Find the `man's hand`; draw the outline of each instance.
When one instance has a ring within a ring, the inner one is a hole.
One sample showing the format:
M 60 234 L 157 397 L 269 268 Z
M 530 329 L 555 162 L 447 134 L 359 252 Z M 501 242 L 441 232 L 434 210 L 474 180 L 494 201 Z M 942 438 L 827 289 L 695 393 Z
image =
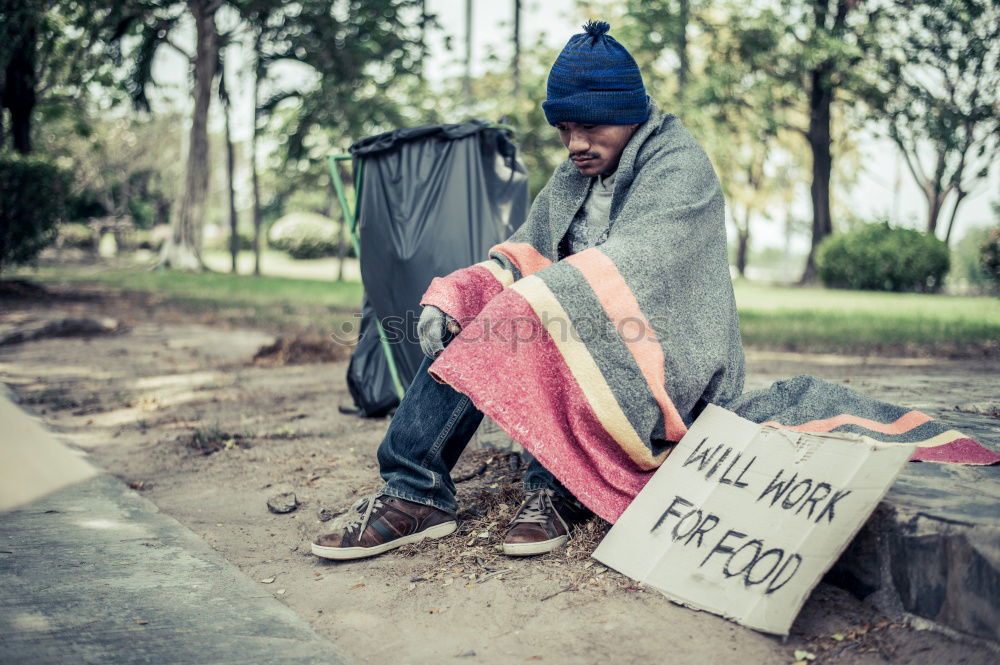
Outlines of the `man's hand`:
M 417 324 L 417 332 L 421 348 L 424 354 L 433 360 L 444 348 L 443 340 L 446 330 L 456 334 L 461 330 L 457 321 L 433 305 L 425 305 Z

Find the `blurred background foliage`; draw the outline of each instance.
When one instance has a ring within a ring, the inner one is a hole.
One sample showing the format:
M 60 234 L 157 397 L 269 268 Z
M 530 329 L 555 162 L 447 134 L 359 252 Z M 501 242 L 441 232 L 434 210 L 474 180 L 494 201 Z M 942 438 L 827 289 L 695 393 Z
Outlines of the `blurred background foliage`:
M 462 42 L 473 35 L 449 35 L 424 0 L 64 0 L 0 0 L 0 156 L 9 170 L 25 155 L 66 175 L 70 182 L 57 214 L 65 223 L 54 246 L 98 255 L 104 236 L 114 237 L 113 252 L 141 251 L 150 265 L 199 270 L 236 268 L 238 253 L 255 255 L 245 270 L 260 274 L 262 252 L 280 251 L 297 260 L 339 256 L 338 278 L 343 278 L 350 248 L 325 159 L 361 138 L 393 128 L 479 118 L 509 125 L 528 170 L 534 196 L 566 153 L 541 112 L 548 70 L 559 49 L 522 38 L 522 22 L 545 20 L 545 8 L 510 0 L 512 20 L 495 28 L 508 34 L 510 48 L 490 52 L 474 73 L 444 74 L 429 69 L 429 43 L 441 38 L 457 60 L 469 57 Z M 848 288 L 994 293 L 999 214 L 965 223 L 966 233 L 954 233 L 965 202 L 985 191 L 1000 157 L 1000 0 L 767 0 L 749 3 L 732 0 L 580 0 L 573 5 L 580 21 L 601 16 L 635 56 L 654 100 L 681 118 L 710 154 L 727 196 L 733 274 L 768 281 L 823 282 Z M 926 202 L 926 213 L 905 232 L 856 215 L 845 193 L 867 175 L 859 142 L 879 136 L 896 149 Z M 24 235 L 27 250 L 1 257 L 3 267 L 37 256 L 39 235 L 25 233 L 6 209 L 0 219 L 2 238 Z M 923 274 L 903 279 L 872 256 L 877 231 L 881 250 Z M 155 65 L 168 57 L 186 72 L 173 80 L 157 80 Z M 786 240 L 783 247 L 755 240 L 764 225 Z M 807 214 L 793 212 L 796 192 L 808 192 Z M 229 124 L 250 124 L 249 136 L 234 139 Z M 454 12 L 476 11 L 477 2 L 455 2 Z M 35 198 L 49 195 L 40 183 Z

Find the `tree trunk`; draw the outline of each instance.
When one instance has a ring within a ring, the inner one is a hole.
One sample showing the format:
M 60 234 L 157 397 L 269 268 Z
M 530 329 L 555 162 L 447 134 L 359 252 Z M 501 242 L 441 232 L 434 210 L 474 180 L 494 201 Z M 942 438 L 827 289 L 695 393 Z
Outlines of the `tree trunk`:
M 516 98 L 520 95 L 521 82 L 520 65 L 521 37 L 521 18 L 522 14 L 521 5 L 521 0 L 514 0 L 514 10 L 513 22 L 514 24 L 512 73 L 513 81 L 513 93 Z
M 7 64 L 3 90 L 2 105 L 9 110 L 11 118 L 10 132 L 14 149 L 23 156 L 32 152 L 31 138 L 31 117 L 36 104 L 35 83 L 36 85 L 35 62 L 36 29 L 34 25 L 30 25 L 25 28 L 18 45 Z
M 944 186 L 943 181 L 945 177 L 947 154 L 946 150 L 942 145 L 938 145 L 937 160 L 932 176 L 924 182 L 919 183 L 923 188 L 928 204 L 927 232 L 932 235 L 936 235 L 937 227 L 944 204 L 946 198 L 952 188 Z
M 940 191 L 928 191 L 926 194 L 928 209 L 927 225 L 926 232 L 932 235 L 936 234 L 938 222 L 943 205 L 943 198 Z
M 463 98 L 466 105 L 471 107 L 472 101 L 471 83 L 472 75 L 472 37 L 473 15 L 473 4 L 472 0 L 466 0 L 465 5 L 465 70 L 463 80 Z
M 131 197 L 131 186 L 127 176 L 122 182 L 116 198 L 115 205 L 111 217 L 114 221 L 112 231 L 116 247 L 116 255 L 121 255 L 131 244 L 130 240 L 134 235 L 135 223 L 129 211 L 129 204 Z
M 421 0 L 420 5 L 420 43 L 419 56 L 416 68 L 416 74 L 422 81 L 425 76 L 425 66 L 429 50 L 427 46 L 427 22 L 428 18 L 427 11 L 427 0 Z
M 686 87 L 689 70 L 687 27 L 690 20 L 690 11 L 689 0 L 680 0 L 678 21 L 679 25 L 678 42 L 677 46 L 679 63 L 678 66 L 678 97 L 683 100 Z
M 952 209 L 945 235 L 944 241 L 947 246 L 950 242 L 950 240 L 959 207 L 967 195 L 967 192 L 961 189 L 956 189 L 956 200 Z
M 262 69 L 260 63 L 261 33 L 259 30 L 255 37 L 255 64 L 253 94 L 253 113 L 250 155 L 251 176 L 252 182 L 253 216 L 253 241 L 252 245 L 254 256 L 254 268 L 253 273 L 256 277 L 261 275 L 261 229 L 262 221 L 258 172 L 257 142 L 258 138 L 259 91 Z
M 337 281 L 344 281 L 345 277 L 345 265 L 347 257 L 350 238 L 348 231 L 348 211 L 342 211 L 342 222 L 340 226 L 340 231 L 338 235 L 338 246 L 337 250 L 338 262 L 338 272 Z M 336 167 L 343 183 L 349 182 L 341 162 L 337 160 Z M 355 198 L 357 198 L 357 192 L 355 192 Z
M 256 150 L 257 152 L 257 131 L 255 126 L 253 133 L 251 144 L 251 168 L 253 207 L 253 236 L 252 247 L 254 255 L 254 266 L 253 273 L 256 277 L 261 275 L 261 229 L 262 221 Z M 254 117 L 255 124 L 257 120 L 257 113 L 255 108 Z
M 747 260 L 749 244 L 750 228 L 750 211 L 748 207 L 745 211 L 743 227 L 737 226 L 737 235 L 736 264 L 737 270 L 740 277 L 746 277 Z
M 156 205 L 156 225 L 162 225 L 169 224 L 171 215 L 171 209 L 172 205 L 170 200 L 160 199 Z
M 220 92 L 225 101 L 223 106 L 227 162 L 227 178 L 229 205 L 230 237 L 231 272 L 238 275 L 238 256 L 240 245 L 238 230 L 238 221 L 235 203 L 234 174 L 234 149 L 231 136 L 230 117 L 230 105 L 228 101 L 228 94 L 225 88 L 225 73 L 221 72 Z M 223 68 L 224 63 L 220 63 Z
M 822 63 L 811 71 L 810 108 L 809 128 L 807 135 L 813 159 L 812 170 L 811 196 L 813 217 L 811 245 L 801 283 L 815 282 L 816 277 L 815 255 L 817 247 L 832 231 L 832 222 L 830 214 L 830 182 L 832 170 L 831 131 L 831 107 L 834 95 L 832 82 L 830 80 L 830 63 Z
M 338 263 L 338 272 L 336 281 L 341 282 L 345 281 L 345 266 L 348 250 L 348 244 L 350 241 L 347 229 L 347 220 L 343 219 L 338 236 L 338 245 L 337 249 Z
M 174 221 L 171 236 L 165 244 L 160 256 L 160 266 L 183 270 L 200 271 L 206 269 L 201 256 L 201 241 L 209 179 L 209 152 L 207 128 L 208 113 L 212 95 L 212 86 L 218 55 L 218 37 L 215 21 L 216 3 L 211 0 L 189 0 L 189 7 L 195 19 L 197 42 L 194 66 L 194 106 L 190 136 L 184 194 L 180 202 L 180 209 Z

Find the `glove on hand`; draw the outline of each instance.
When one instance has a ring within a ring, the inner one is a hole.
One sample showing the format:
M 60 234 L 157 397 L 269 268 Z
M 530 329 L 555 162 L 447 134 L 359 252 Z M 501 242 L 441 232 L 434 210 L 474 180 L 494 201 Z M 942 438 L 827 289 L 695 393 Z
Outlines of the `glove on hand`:
M 456 320 L 448 315 L 438 308 L 432 305 L 425 305 L 417 324 L 417 332 L 422 352 L 431 359 L 435 358 L 444 348 L 443 340 L 446 330 L 456 333 L 461 329 Z

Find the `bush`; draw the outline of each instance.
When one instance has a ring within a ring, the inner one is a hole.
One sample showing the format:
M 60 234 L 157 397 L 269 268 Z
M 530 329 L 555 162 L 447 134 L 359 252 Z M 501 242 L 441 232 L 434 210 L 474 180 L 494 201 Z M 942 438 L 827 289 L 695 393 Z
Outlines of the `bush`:
M 135 248 L 156 252 L 160 251 L 163 245 L 172 232 L 170 224 L 158 224 L 149 229 L 140 229 L 135 232 Z
M 0 272 L 11 266 L 28 262 L 35 258 L 40 251 L 54 240 L 57 230 L 57 224 L 64 218 L 70 179 L 67 172 L 40 158 L 3 155 L 0 159 Z
M 267 235 L 269 246 L 280 251 L 285 251 L 292 257 L 298 259 L 310 259 L 337 255 L 340 230 L 340 224 L 322 215 L 305 212 L 294 212 L 284 216 L 272 224 Z
M 951 246 L 951 269 L 947 277 L 949 287 L 972 293 L 986 293 L 993 290 L 994 284 L 981 263 L 981 248 L 987 241 L 992 229 L 986 226 L 978 226 L 969 229 L 956 241 Z
M 92 251 L 96 251 L 98 242 L 98 238 L 94 232 L 87 224 L 79 223 L 64 223 L 59 226 L 56 244 L 60 249 L 71 248 Z
M 987 237 L 980 246 L 979 251 L 979 264 L 983 272 L 992 283 L 994 289 L 1000 291 L 1000 226 L 989 230 Z
M 861 225 L 855 230 L 829 237 L 818 247 L 816 259 L 819 275 L 824 284 L 830 287 L 867 290 L 932 292 L 940 289 L 950 264 L 949 252 L 946 244 L 932 235 L 909 229 L 893 228 L 884 222 Z
M 228 225 L 224 227 L 212 224 L 205 226 L 205 232 L 203 240 L 203 248 L 229 252 L 230 232 Z M 253 238 L 253 230 L 242 225 L 238 225 L 237 231 L 238 247 L 239 251 L 247 251 L 252 250 Z

